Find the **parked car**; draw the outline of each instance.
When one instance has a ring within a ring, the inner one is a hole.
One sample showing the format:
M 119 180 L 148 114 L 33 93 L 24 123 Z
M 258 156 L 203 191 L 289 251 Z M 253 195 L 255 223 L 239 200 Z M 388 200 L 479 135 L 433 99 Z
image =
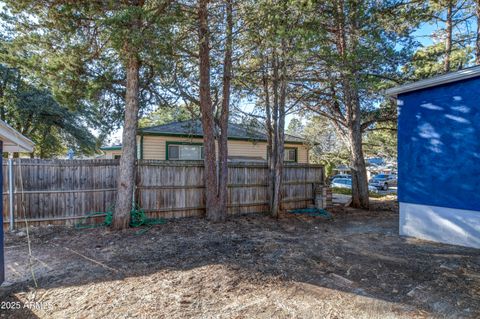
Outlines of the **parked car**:
M 351 188 L 352 182 L 352 180 L 348 178 L 338 177 L 336 178 L 334 178 L 331 183 L 331 187 L 346 188 Z
M 330 176 L 330 181 L 331 183 L 334 179 L 339 178 L 344 178 L 351 179 L 351 175 L 349 174 L 339 174 L 335 175 L 331 177 Z
M 369 181 L 370 185 L 374 186 L 379 189 L 384 190 L 388 190 L 389 187 L 393 186 L 397 186 L 397 179 L 396 175 L 392 174 L 379 174 L 375 176 Z
M 351 189 L 352 187 L 352 179 L 350 178 L 336 178 L 332 181 L 331 186 L 331 187 L 346 188 Z M 368 187 L 369 191 L 376 192 L 379 190 L 375 187 L 371 185 L 368 185 Z

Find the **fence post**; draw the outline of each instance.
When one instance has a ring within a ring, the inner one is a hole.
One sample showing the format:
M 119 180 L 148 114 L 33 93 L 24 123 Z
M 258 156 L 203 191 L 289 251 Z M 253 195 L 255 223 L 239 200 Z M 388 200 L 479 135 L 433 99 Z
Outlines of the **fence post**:
M 13 159 L 9 157 L 8 162 L 8 184 L 9 192 L 8 190 L 9 198 L 9 229 L 10 231 L 14 231 L 15 218 L 14 215 L 14 196 L 15 198 L 14 180 Z

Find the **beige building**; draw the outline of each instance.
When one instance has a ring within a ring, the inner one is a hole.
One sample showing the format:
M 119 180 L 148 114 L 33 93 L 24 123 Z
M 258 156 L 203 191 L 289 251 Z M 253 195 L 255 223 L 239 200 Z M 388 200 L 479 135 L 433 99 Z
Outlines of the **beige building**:
M 203 134 L 200 121 L 196 120 L 191 121 L 176 122 L 163 125 L 139 129 L 137 137 L 137 157 L 141 159 L 164 160 L 203 160 Z M 228 137 L 228 145 L 229 159 L 233 161 L 265 161 L 267 158 L 267 143 L 265 134 L 257 130 L 241 126 L 237 124 L 229 124 Z M 303 139 L 290 135 L 286 135 L 285 150 L 285 161 L 301 163 L 308 163 L 308 147 Z M 102 147 L 106 159 L 120 158 L 122 152 L 121 145 Z

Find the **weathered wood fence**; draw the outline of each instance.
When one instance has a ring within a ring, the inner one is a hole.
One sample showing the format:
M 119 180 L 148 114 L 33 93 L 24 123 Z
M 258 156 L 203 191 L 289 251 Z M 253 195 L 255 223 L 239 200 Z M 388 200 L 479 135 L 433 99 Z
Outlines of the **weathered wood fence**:
M 13 163 L 14 179 L 14 211 L 15 223 L 24 223 L 26 218 L 30 224 L 72 224 L 92 212 L 104 212 L 112 208 L 115 202 L 118 160 L 57 160 L 15 159 Z M 203 180 L 204 168 L 202 162 L 165 161 L 140 160 L 138 164 L 135 196 L 137 203 L 152 217 L 176 217 L 199 216 L 204 213 L 204 191 Z M 228 180 L 228 213 L 233 214 L 253 212 L 264 212 L 268 210 L 268 201 L 267 182 L 268 170 L 265 163 L 229 163 Z M 306 207 L 314 202 L 315 186 L 322 183 L 324 176 L 322 165 L 286 164 L 284 171 L 283 206 L 286 209 Z M 3 166 L 4 178 L 3 204 L 4 208 L 4 227 L 9 224 L 8 168 L 6 162 Z

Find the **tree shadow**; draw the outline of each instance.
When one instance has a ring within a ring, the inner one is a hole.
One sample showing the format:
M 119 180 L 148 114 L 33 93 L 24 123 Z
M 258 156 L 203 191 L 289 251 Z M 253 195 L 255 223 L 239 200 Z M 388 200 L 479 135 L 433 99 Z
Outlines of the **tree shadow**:
M 441 288 L 439 279 L 445 270 L 439 266 L 450 261 L 449 255 L 462 256 L 460 263 L 478 261 L 480 252 L 473 249 L 422 242 L 411 243 L 408 239 L 398 237 L 397 214 L 385 216 L 352 216 L 330 222 L 320 219 L 289 218 L 277 221 L 261 215 L 238 217 L 223 224 L 213 224 L 202 219 L 192 218 L 174 221 L 154 228 L 143 234 L 137 235 L 137 229 L 114 233 L 101 228 L 81 231 L 63 228 L 52 228 L 49 233 L 34 234 L 33 252 L 36 259 L 35 264 L 39 286 L 43 289 L 77 286 L 149 275 L 166 271 L 186 271 L 212 265 L 221 265 L 245 278 L 256 276 L 264 279 L 275 278 L 282 281 L 304 283 L 394 303 L 410 305 L 416 308 L 435 313 L 434 303 L 446 299 L 448 311 L 455 311 L 455 302 L 459 300 L 472 302 L 469 296 L 457 293 L 464 286 L 460 279 L 456 292 Z M 407 294 L 425 282 L 439 288 L 440 292 L 422 303 Z M 28 274 L 26 254 L 24 249 L 15 251 L 7 249 L 7 261 L 23 262 L 23 269 L 17 268 L 19 273 Z M 25 291 L 30 284 L 25 274 L 23 281 L 13 287 L 11 293 Z M 478 263 L 475 270 L 480 272 Z
M 43 307 L 45 304 L 37 303 L 24 303 L 14 295 L 8 295 L 0 300 L 2 308 L 0 312 L 1 313 L 0 317 L 5 317 L 11 319 L 24 319 L 29 318 L 27 319 L 40 318 L 31 310 L 37 307 Z M 5 288 L 0 288 L 1 289 Z

